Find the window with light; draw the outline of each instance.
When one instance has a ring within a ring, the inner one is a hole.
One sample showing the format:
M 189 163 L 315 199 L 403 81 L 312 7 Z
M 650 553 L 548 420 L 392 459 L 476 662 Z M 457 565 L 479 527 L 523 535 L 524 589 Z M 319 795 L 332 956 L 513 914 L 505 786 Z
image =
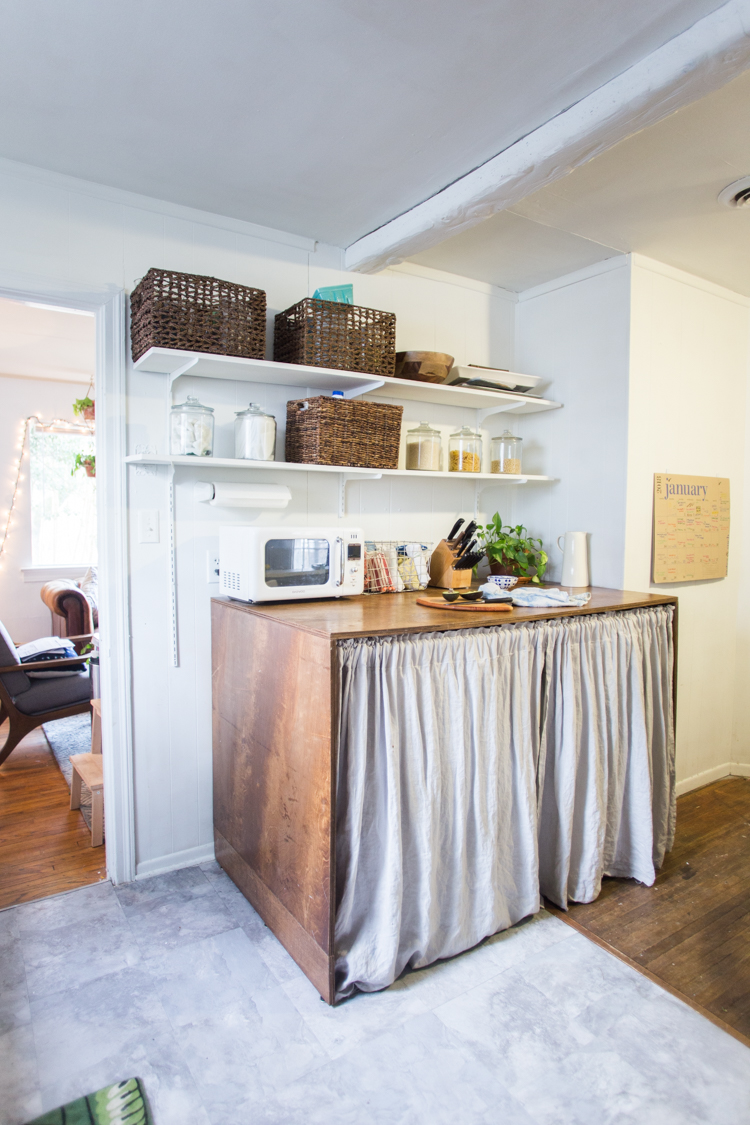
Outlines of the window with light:
M 93 429 L 83 426 L 50 423 L 52 424 L 32 424 L 29 435 L 32 550 L 32 565 L 97 565 L 95 451 Z

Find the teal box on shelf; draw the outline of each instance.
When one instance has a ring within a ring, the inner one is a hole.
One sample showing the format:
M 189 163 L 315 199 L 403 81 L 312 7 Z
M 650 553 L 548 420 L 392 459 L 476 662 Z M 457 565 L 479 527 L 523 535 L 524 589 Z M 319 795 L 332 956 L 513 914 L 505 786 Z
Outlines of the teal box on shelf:
M 313 295 L 313 299 L 318 299 L 351 305 L 353 305 L 353 284 L 345 284 L 336 286 L 322 287 L 316 290 Z

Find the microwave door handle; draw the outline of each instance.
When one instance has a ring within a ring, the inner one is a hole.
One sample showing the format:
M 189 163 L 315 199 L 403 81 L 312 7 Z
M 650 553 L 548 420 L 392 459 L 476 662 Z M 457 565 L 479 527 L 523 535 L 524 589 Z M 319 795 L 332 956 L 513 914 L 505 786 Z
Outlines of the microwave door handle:
M 338 576 L 336 582 L 337 587 L 343 584 L 345 571 L 345 550 L 343 538 L 337 537 L 337 543 L 339 547 L 339 561 Z

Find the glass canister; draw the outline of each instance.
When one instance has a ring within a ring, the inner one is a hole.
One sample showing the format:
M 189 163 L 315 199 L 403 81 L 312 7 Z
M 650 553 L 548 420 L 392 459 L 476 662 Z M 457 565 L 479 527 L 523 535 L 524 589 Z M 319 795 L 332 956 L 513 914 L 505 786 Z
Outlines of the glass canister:
M 481 472 L 482 444 L 481 434 L 472 430 L 467 425 L 449 436 L 449 472 Z
M 275 461 L 276 431 L 276 421 L 274 417 L 262 411 L 258 404 L 251 402 L 247 410 L 236 413 L 235 428 L 235 458 L 263 461 Z
M 172 406 L 170 413 L 170 455 L 211 456 L 213 451 L 214 421 L 214 408 L 204 406 L 193 396 L 188 395 L 184 404 Z
M 428 423 L 422 421 L 419 426 L 407 431 L 406 438 L 406 468 L 412 470 L 440 471 L 441 466 L 442 441 L 440 432 L 430 427 Z
M 521 464 L 522 438 L 513 435 L 507 428 L 500 436 L 491 439 L 491 473 L 496 474 L 513 474 L 517 475 L 521 473 Z

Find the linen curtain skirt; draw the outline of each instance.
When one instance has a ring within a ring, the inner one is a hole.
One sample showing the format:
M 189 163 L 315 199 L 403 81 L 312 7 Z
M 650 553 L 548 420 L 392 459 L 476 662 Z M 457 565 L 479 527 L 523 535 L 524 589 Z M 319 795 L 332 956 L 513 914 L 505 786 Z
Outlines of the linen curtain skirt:
M 419 968 L 467 949 L 540 909 L 540 893 L 561 905 L 596 898 L 604 874 L 631 877 L 650 885 L 673 839 L 675 808 L 672 678 L 673 673 L 672 606 L 451 632 L 349 640 L 338 643 L 341 695 L 337 793 L 336 998 L 387 987 L 407 968 Z

